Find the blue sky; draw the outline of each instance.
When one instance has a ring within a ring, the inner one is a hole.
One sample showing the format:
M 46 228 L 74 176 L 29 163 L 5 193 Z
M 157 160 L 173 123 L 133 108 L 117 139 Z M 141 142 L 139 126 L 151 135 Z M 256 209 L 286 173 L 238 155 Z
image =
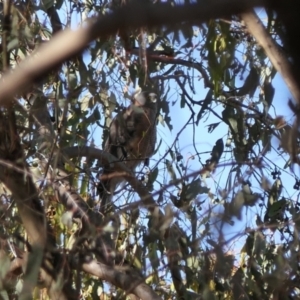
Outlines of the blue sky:
M 179 132 L 190 117 L 190 112 L 186 105 L 185 109 L 180 108 L 180 96 L 178 96 L 178 87 L 174 83 L 170 83 L 170 94 L 169 103 L 178 100 L 174 106 L 170 105 L 170 113 L 172 120 L 173 130 L 170 132 L 167 126 L 158 125 L 158 141 L 162 139 L 162 145 L 157 154 L 151 160 L 150 167 L 154 165 L 164 154 Z M 225 143 L 228 131 L 227 126 L 219 126 L 211 133 L 207 133 L 207 125 L 221 121 L 211 113 L 208 120 L 205 119 L 200 122 L 196 130 L 195 142 L 198 152 L 208 152 L 200 157 L 203 163 L 210 157 L 209 153 L 218 139 L 222 138 Z M 283 115 L 288 122 L 292 123 L 293 116 L 287 105 L 288 99 L 292 98 L 289 91 L 283 81 L 281 77 L 277 74 L 273 82 L 275 89 L 275 94 L 273 102 L 273 106 L 270 110 L 270 115 Z M 193 144 L 193 128 L 190 124 L 182 134 L 179 139 L 178 145 L 184 160 L 190 171 L 201 169 L 200 163 L 196 160 L 190 158 L 196 153 Z M 235 220 L 235 226 L 226 226 L 225 231 L 227 237 L 234 235 L 241 230 L 245 228 L 245 222 L 250 220 L 250 226 L 255 226 L 254 215 L 262 213 L 255 208 L 248 208 L 243 210 L 243 217 L 241 221 Z M 204 183 L 211 189 L 213 193 L 217 194 L 217 190 L 225 186 L 229 168 L 218 168 L 210 179 L 206 179 Z M 284 185 L 284 193 L 292 198 L 297 194 L 293 189 L 294 182 L 291 178 L 291 171 L 287 169 L 281 175 Z M 197 83 L 195 95 L 190 94 L 196 100 L 200 100 L 205 98 L 207 91 L 204 89 L 202 80 Z M 91 129 L 96 146 L 101 148 L 102 141 L 100 138 L 102 134 L 101 128 L 95 125 Z M 285 162 L 274 150 L 267 155 L 270 160 L 277 163 L 280 167 L 284 166 Z M 76 28 L 80 24 L 82 20 L 79 15 L 73 14 L 70 19 L 72 28 Z M 207 198 L 207 202 L 203 206 L 202 216 L 205 217 L 205 208 L 212 206 L 218 207 Z M 68 15 L 66 12 L 70 9 L 63 7 L 60 13 L 62 20 L 66 20 Z M 169 182 L 165 179 L 166 173 L 162 168 L 158 179 L 162 182 Z M 118 97 L 122 97 L 122 84 L 116 87 L 115 93 Z M 227 154 L 223 154 L 220 163 L 230 161 L 231 157 Z M 255 192 L 261 192 L 261 187 L 253 185 L 252 188 Z M 221 115 L 222 107 L 218 107 L 215 111 Z M 277 142 L 275 138 L 271 142 L 276 146 Z M 240 239 L 238 245 L 242 245 L 244 239 Z M 129 105 L 128 100 L 123 103 Z M 86 53 L 85 58 L 88 59 Z M 170 160 L 170 156 L 166 157 Z M 261 11 L 258 12 L 263 15 Z

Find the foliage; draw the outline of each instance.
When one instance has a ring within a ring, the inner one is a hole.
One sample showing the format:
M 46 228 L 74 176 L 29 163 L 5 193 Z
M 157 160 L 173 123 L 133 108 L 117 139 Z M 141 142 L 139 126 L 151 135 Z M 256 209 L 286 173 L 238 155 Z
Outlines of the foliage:
M 298 139 L 292 123 L 278 105 L 278 74 L 262 48 L 244 26 L 240 16 L 224 19 L 212 19 L 206 23 L 186 23 L 148 28 L 120 28 L 118 34 L 97 38 L 80 53 L 37 80 L 22 94 L 17 94 L 12 107 L 1 110 L 0 143 L 1 174 L 0 237 L 0 299 L 55 299 L 53 290 L 60 292 L 68 281 L 75 295 L 65 299 L 78 299 L 79 293 L 83 299 L 137 299 L 132 294 L 140 295 L 136 287 L 145 282 L 150 291 L 143 286 L 145 299 L 152 299 L 151 294 L 166 299 L 295 299 L 300 298 L 299 247 L 299 179 L 296 172 Z M 115 159 L 96 149 L 102 149 L 107 135 L 107 130 L 114 115 L 129 105 L 131 96 L 137 87 L 154 89 L 159 96 L 158 134 L 155 154 L 147 165 L 141 166 L 117 191 L 114 197 L 114 212 L 104 216 L 98 212 L 100 200 L 96 192 L 102 165 Z M 123 1 L 7 1 L 3 5 L 1 26 L 2 38 L 1 69 L 15 68 L 30 55 L 39 55 L 39 47 L 68 26 L 75 28 L 81 21 L 94 16 L 105 16 L 124 6 Z M 23 214 L 29 199 L 35 199 L 35 207 L 49 224 L 32 222 L 37 231 L 47 228 L 48 235 L 43 250 L 28 231 L 30 226 Z M 283 24 L 273 10 L 261 10 L 259 14 L 270 37 L 277 43 L 285 44 Z M 55 288 L 42 276 L 49 273 L 55 280 Z M 165 5 L 179 5 L 167 0 Z

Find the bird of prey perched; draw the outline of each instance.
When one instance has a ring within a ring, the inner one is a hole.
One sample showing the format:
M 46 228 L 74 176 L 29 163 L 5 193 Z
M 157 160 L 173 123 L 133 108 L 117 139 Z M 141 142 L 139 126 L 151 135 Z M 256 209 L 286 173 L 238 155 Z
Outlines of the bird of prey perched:
M 132 104 L 117 114 L 111 122 L 107 139 L 104 148 L 105 151 L 111 154 L 121 161 L 132 171 L 141 163 L 151 157 L 154 153 L 156 140 L 156 126 L 157 104 L 157 95 L 154 93 L 146 92 L 142 92 L 133 96 Z M 100 210 L 102 213 L 106 211 L 106 206 L 111 205 L 111 199 L 117 185 L 123 181 L 124 179 L 120 177 L 114 176 L 113 164 L 110 166 L 105 166 L 102 174 L 100 177 L 100 183 L 98 186 L 98 190 L 101 200 L 101 206 Z

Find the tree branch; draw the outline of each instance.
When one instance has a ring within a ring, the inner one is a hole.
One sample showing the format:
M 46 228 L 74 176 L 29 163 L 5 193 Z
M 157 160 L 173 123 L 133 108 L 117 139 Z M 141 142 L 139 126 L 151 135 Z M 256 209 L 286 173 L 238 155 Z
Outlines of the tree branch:
M 133 175 L 130 169 L 127 168 L 126 165 L 118 160 L 114 156 L 99 149 L 94 148 L 85 146 L 83 147 L 72 147 L 66 148 L 62 150 L 63 154 L 70 158 L 80 157 L 81 156 L 85 156 L 91 158 L 98 159 L 102 165 L 114 163 L 116 165 L 117 175 L 126 179 L 128 182 L 138 194 L 143 202 L 144 205 L 157 206 L 152 196 L 144 185 L 137 179 Z
M 148 285 L 143 282 L 143 278 L 133 269 L 129 269 L 125 274 L 117 269 L 117 267 L 108 266 L 95 260 L 91 260 L 93 261 L 83 263 L 79 267 L 76 262 L 72 267 L 76 270 L 81 270 L 89 274 L 97 277 L 101 280 L 104 280 L 108 282 L 113 284 L 119 288 L 127 292 L 136 295 L 140 299 L 146 300 L 150 299 L 159 300 L 161 299 Z M 22 273 L 22 268 L 26 263 L 26 258 L 16 258 L 11 261 L 9 269 L 5 277 L 5 285 L 9 286 L 10 282 Z M 46 280 L 45 279 L 42 272 L 41 276 L 40 281 Z M 26 257 L 26 253 L 23 253 L 22 257 Z
M 144 283 L 140 277 L 134 274 L 134 270 L 130 270 L 125 274 L 118 271 L 114 268 L 98 262 L 94 260 L 82 264 L 81 269 L 86 272 L 92 275 L 96 276 L 100 279 L 105 280 L 111 283 L 129 293 L 133 293 L 141 299 L 146 300 L 159 300 L 161 299 L 148 285 Z
M 274 67 L 281 75 L 287 86 L 295 99 L 300 103 L 300 89 L 299 84 L 293 74 L 291 64 L 286 55 L 275 42 L 265 28 L 263 24 L 256 14 L 253 10 L 247 12 L 240 15 L 246 26 L 249 32 L 257 41 L 262 47 L 266 53 L 272 63 Z
M 127 28 L 131 27 L 135 28 L 143 26 L 158 26 L 166 24 L 173 24 L 185 21 L 192 22 L 204 22 L 214 18 L 228 17 L 234 14 L 239 14 L 256 6 L 265 4 L 265 0 L 225 0 L 221 1 L 216 0 L 212 1 L 202 1 L 192 4 L 171 6 L 165 3 L 158 3 L 154 5 L 133 1 L 112 13 L 91 20 L 77 30 L 73 31 L 69 29 L 62 32 L 58 32 L 49 43 L 42 45 L 36 55 L 30 57 L 20 64 L 16 70 L 8 73 L 0 80 L 0 105 L 9 105 L 15 95 L 22 92 L 33 83 L 55 67 L 84 49 L 86 45 L 96 38 L 116 34 L 120 28 Z

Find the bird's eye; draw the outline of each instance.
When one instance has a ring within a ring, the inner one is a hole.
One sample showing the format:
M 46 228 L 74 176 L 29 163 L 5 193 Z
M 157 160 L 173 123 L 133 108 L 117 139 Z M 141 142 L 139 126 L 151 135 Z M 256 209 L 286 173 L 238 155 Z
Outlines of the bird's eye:
M 154 93 L 149 93 L 149 98 L 151 102 L 155 103 L 157 100 L 157 95 Z

